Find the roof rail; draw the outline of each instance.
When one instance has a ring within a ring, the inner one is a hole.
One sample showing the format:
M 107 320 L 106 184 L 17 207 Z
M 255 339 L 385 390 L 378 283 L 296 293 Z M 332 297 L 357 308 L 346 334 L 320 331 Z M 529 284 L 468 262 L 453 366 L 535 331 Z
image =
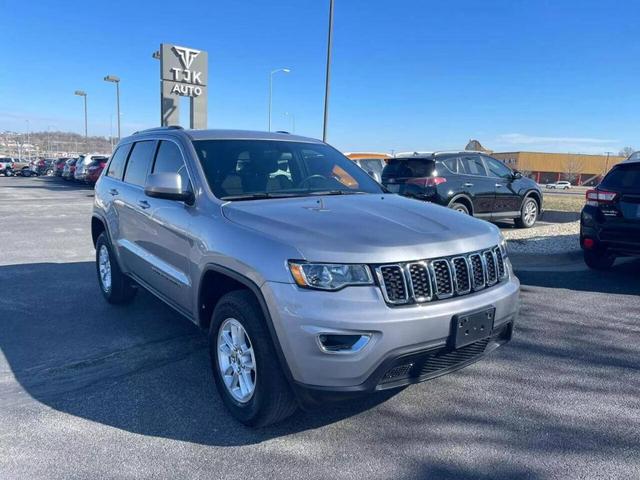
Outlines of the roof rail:
M 157 131 L 170 130 L 183 130 L 185 129 L 181 126 L 177 125 L 172 125 L 168 126 L 165 126 L 155 127 L 147 129 L 134 132 L 133 135 Z
M 274 133 L 285 134 L 290 134 L 290 132 L 282 130 L 279 130 Z

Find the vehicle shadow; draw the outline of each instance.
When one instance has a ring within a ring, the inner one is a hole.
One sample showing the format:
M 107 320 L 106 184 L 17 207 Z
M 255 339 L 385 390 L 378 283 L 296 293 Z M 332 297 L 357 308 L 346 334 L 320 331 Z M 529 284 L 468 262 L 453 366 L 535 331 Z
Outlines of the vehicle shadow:
M 278 426 L 256 430 L 242 427 L 227 413 L 214 387 L 205 336 L 200 329 L 143 290 L 129 306 L 117 307 L 104 302 L 98 289 L 93 262 L 58 264 L 52 263 L 0 266 L 0 285 L 11 283 L 13 290 L 34 292 L 29 299 L 6 297 L 0 298 L 0 318 L 4 319 L 0 335 L 0 347 L 18 384 L 0 393 L 0 399 L 7 407 L 25 402 L 25 394 L 57 410 L 135 433 L 213 445 L 245 445 L 333 423 L 375 407 L 395 395 L 398 390 L 297 414 Z
M 2 187 L 7 187 L 21 189 L 49 190 L 53 191 L 74 190 L 82 190 L 93 191 L 93 186 L 71 180 L 66 180 L 61 177 L 53 176 L 33 176 L 28 178 L 18 177 L 11 177 L 2 183 Z
M 607 271 L 598 271 L 586 269 L 579 271 L 540 271 L 516 270 L 516 274 L 523 285 L 570 290 L 599 293 L 633 295 L 640 295 L 640 282 L 637 275 L 640 271 L 640 259 L 633 259 L 627 258 L 617 260 L 613 267 Z
M 393 464 L 398 478 L 478 479 L 549 478 L 547 459 L 568 458 L 579 463 L 605 457 L 613 469 L 628 462 L 629 452 L 637 449 L 638 404 L 634 392 L 640 391 L 640 378 L 637 374 L 637 313 L 628 308 L 616 308 L 621 296 L 599 295 L 597 302 L 602 311 L 610 311 L 608 321 L 589 326 L 575 311 L 584 311 L 586 295 L 554 304 L 523 279 L 523 306 L 513 342 L 495 352 L 481 362 L 456 373 L 405 390 L 327 406 L 313 412 L 301 412 L 279 425 L 254 430 L 241 426 L 225 411 L 212 382 L 206 341 L 199 329 L 144 291 L 128 307 L 112 307 L 100 298 L 92 262 L 58 264 L 48 263 L 0 266 L 0 285 L 12 284 L 12 290 L 33 292 L 30 298 L 3 295 L 0 299 L 0 347 L 8 366 L 0 365 L 0 375 L 7 375 L 0 394 L 3 410 L 30 404 L 34 399 L 55 410 L 135 434 L 221 447 L 251 445 L 304 432 L 300 450 L 270 449 L 267 454 L 284 463 L 308 462 L 316 465 L 325 458 L 345 459 L 351 441 L 358 442 Z M 573 272 L 573 281 L 603 283 L 583 272 Z M 320 460 L 309 456 L 307 449 L 323 452 Z M 630 278 L 612 278 L 611 282 L 626 283 Z M 570 280 L 563 276 L 563 289 Z

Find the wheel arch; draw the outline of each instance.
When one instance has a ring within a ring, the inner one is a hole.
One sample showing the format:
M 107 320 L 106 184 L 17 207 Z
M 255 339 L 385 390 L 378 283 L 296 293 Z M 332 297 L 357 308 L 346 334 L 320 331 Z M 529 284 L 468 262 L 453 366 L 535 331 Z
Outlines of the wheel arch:
M 470 197 L 465 194 L 460 194 L 456 195 L 449 201 L 448 206 L 451 206 L 451 204 L 456 203 L 461 203 L 465 205 L 468 209 L 471 216 L 474 214 L 473 207 L 473 203 Z
M 542 197 L 541 193 L 536 190 L 532 189 L 525 193 L 521 205 L 521 209 L 524 204 L 525 201 L 529 198 L 533 198 L 536 202 L 538 206 L 538 212 L 539 216 L 542 212 Z
M 197 295 L 198 307 L 196 316 L 197 324 L 204 329 L 208 328 L 215 305 L 225 293 L 239 289 L 244 289 L 252 292 L 259 305 L 262 312 L 281 367 L 290 385 L 294 386 L 294 380 L 283 352 L 265 299 L 259 287 L 254 281 L 243 275 L 226 267 L 215 264 L 208 264 L 203 271 L 199 282 Z M 216 286 L 215 282 L 221 280 L 229 282 L 226 286 Z

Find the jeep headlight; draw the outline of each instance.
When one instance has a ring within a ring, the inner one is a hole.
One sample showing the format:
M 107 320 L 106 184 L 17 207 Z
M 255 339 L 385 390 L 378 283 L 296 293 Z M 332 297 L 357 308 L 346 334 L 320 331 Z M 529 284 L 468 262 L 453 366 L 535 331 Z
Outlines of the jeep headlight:
M 307 263 L 290 261 L 288 265 L 294 279 L 297 285 L 304 288 L 310 288 L 324 290 L 338 290 L 344 287 L 348 286 L 369 285 L 373 284 L 373 280 L 370 269 L 367 265 L 357 264 L 341 264 Z

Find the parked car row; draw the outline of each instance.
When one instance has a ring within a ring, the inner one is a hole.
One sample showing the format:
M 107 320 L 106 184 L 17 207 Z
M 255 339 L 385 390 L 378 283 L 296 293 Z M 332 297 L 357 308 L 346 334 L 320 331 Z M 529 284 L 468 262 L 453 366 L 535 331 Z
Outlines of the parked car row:
M 71 180 L 92 185 L 96 183 L 109 158 L 107 154 L 85 154 L 78 157 L 63 157 L 55 159 L 47 158 L 43 158 L 32 161 L 22 160 L 18 160 L 8 157 L 0 157 L 0 174 L 7 176 L 24 176 L 24 177 L 45 175 L 50 176 L 58 176 L 67 180 Z
M 75 158 L 61 159 L 56 164 L 54 174 L 63 178 L 69 181 L 73 180 L 78 182 L 92 185 L 95 184 L 108 161 L 109 156 L 104 154 L 86 154 Z

